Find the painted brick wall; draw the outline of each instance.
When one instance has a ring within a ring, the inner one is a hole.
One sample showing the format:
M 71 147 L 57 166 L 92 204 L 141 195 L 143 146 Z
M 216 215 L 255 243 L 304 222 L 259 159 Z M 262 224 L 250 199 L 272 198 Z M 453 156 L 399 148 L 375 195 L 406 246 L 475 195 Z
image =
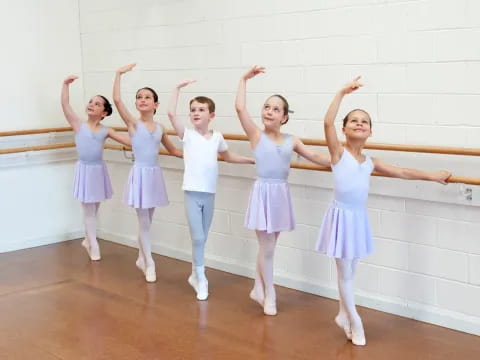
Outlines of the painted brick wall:
M 295 113 L 285 130 L 298 136 L 323 138 L 322 117 L 335 91 L 354 76 L 361 73 L 366 84 L 360 92 L 347 98 L 340 110 L 340 116 L 353 107 L 362 107 L 369 111 L 374 121 L 372 142 L 480 147 L 480 120 L 476 106 L 480 101 L 480 3 L 473 0 L 446 1 L 300 0 L 238 1 L 216 0 L 194 1 L 106 1 L 82 0 L 80 4 L 81 35 L 86 98 L 94 93 L 111 93 L 114 70 L 125 63 L 137 62 L 139 66 L 123 81 L 123 97 L 133 112 L 133 96 L 137 88 L 148 85 L 158 90 L 161 102 L 158 120 L 168 126 L 165 113 L 170 91 L 177 82 L 186 77 L 195 77 L 199 82 L 186 89 L 179 101 L 180 114 L 187 121 L 188 99 L 200 93 L 216 99 L 218 108 L 213 127 L 226 133 L 242 133 L 233 106 L 238 79 L 249 65 L 258 64 L 267 66 L 267 73 L 248 83 L 248 105 L 251 113 L 257 115 L 265 98 L 278 91 L 288 98 Z M 480 192 L 473 186 L 473 199 L 469 201 L 461 194 L 463 187 L 376 178 L 372 179 L 369 211 L 377 252 L 360 264 L 356 283 L 359 304 L 474 333 L 480 334 Z M 276 257 L 277 283 L 326 296 L 335 296 L 336 275 L 332 261 L 312 251 L 323 214 L 331 198 L 331 175 L 297 170 L 292 172 L 290 178 L 298 227 L 295 232 L 281 235 Z M 256 246 L 255 234 L 243 228 L 243 217 L 254 172 L 253 167 L 222 165 L 214 219 L 207 254 L 210 266 L 241 274 L 252 275 Z M 154 249 L 158 252 L 189 260 L 190 245 L 184 212 L 181 187 L 183 165 L 181 160 L 162 157 L 171 205 L 156 212 L 154 227 Z M 121 193 L 128 174 L 128 163 L 117 153 L 109 153 L 108 157 L 117 196 L 100 210 L 104 238 L 134 245 L 136 235 L 135 213 L 121 204 Z M 478 158 L 378 152 L 367 152 L 399 165 L 429 169 L 448 168 L 458 175 L 480 176 Z M 248 155 L 248 146 L 231 142 L 232 149 Z M 120 124 L 119 119 L 113 116 L 106 124 Z

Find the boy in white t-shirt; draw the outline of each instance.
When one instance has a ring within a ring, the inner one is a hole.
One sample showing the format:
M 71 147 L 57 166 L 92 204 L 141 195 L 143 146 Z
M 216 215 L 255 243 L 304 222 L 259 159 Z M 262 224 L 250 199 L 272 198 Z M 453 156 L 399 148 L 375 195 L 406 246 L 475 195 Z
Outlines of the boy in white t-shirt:
M 253 164 L 255 159 L 230 153 L 227 145 L 221 133 L 209 129 L 209 123 L 215 116 L 215 104 L 210 98 L 202 96 L 195 97 L 190 102 L 190 120 L 193 125 L 194 129 L 186 129 L 181 121 L 177 121 L 176 110 L 180 89 L 196 80 L 184 80 L 176 86 L 172 94 L 168 110 L 168 116 L 179 137 L 183 141 L 184 163 L 184 177 L 182 189 L 185 193 L 185 205 L 192 241 L 192 273 L 188 279 L 189 284 L 196 290 L 198 300 L 206 300 L 208 296 L 208 282 L 205 275 L 204 260 L 204 250 L 214 211 L 214 203 L 218 173 L 217 155 L 219 154 L 225 161 L 233 163 Z

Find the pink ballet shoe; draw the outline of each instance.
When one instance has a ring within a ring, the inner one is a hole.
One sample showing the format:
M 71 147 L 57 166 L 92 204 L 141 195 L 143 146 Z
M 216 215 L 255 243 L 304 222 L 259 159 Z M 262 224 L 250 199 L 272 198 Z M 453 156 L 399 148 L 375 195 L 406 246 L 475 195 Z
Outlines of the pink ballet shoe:
M 273 301 L 265 299 L 263 309 L 264 307 L 264 314 L 266 315 L 273 316 L 277 315 L 276 301 Z
M 363 327 L 363 324 L 360 323 L 358 326 L 352 326 L 352 342 L 354 345 L 361 346 L 365 346 L 366 344 L 366 339 Z
M 145 277 L 147 282 L 151 283 L 156 282 L 156 276 L 155 265 L 152 265 L 145 268 Z
M 264 307 L 264 296 L 261 295 L 263 294 L 259 294 L 259 292 L 255 287 L 250 291 L 249 296 L 253 301 L 257 302 L 260 306 Z
M 145 264 L 143 260 L 139 257 L 139 259 L 138 257 L 135 264 L 137 268 L 141 270 L 144 274 L 145 276 Z
M 87 239 L 84 239 L 81 244 L 85 249 L 86 250 L 89 257 L 92 261 L 97 261 L 101 259 L 100 252 L 100 251 L 97 245 L 96 249 L 94 249 L 91 247 Z

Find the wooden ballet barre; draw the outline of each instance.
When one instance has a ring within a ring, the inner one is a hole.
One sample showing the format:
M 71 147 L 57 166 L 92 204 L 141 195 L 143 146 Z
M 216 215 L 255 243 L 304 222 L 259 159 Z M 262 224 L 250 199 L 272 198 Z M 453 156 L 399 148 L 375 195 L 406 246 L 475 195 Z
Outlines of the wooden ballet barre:
M 22 130 L 12 131 L 0 132 L 0 137 L 13 136 L 29 135 L 36 134 L 52 133 L 61 132 L 67 132 L 72 131 L 72 127 L 58 127 L 56 128 L 50 128 L 36 129 Z
M 323 166 L 307 163 L 295 162 L 291 162 L 290 167 L 295 169 L 312 170 L 319 171 L 332 172 L 330 167 Z M 474 185 L 480 185 L 480 178 L 474 178 L 458 176 L 451 176 L 447 179 L 447 183 L 458 183 Z M 131 147 L 119 145 L 110 145 L 106 144 L 104 147 L 105 149 L 125 151 L 131 151 Z M 381 174 L 377 172 L 373 172 L 371 176 L 386 177 L 393 178 L 387 175 Z M 174 156 L 165 150 L 161 149 L 159 152 L 160 155 Z M 219 155 L 218 160 L 220 161 L 224 161 Z
M 16 148 L 0 149 L 0 154 L 7 154 L 34 151 L 50 150 L 55 149 L 68 148 L 75 147 L 75 143 L 70 143 L 44 145 Z M 291 164 L 291 168 L 310 170 L 331 172 L 331 168 L 308 163 L 292 162 Z M 459 176 L 452 176 L 446 180 L 449 183 L 460 183 L 474 185 L 480 185 L 480 178 L 475 178 Z M 103 147 L 110 150 L 131 151 L 131 147 L 119 145 L 113 145 L 107 144 Z M 160 155 L 174 156 L 167 151 L 162 149 L 159 152 Z M 374 172 L 373 171 L 372 176 L 391 177 Z M 219 161 L 224 161 L 220 156 Z
M 331 168 L 308 163 L 292 162 L 290 167 L 293 168 L 307 170 L 324 171 L 331 172 Z M 455 176 L 451 175 L 446 181 L 448 183 L 458 183 L 474 185 L 480 185 L 480 178 L 476 178 L 460 176 Z M 371 176 L 383 177 L 394 178 L 391 176 L 379 173 L 374 171 Z
M 364 149 L 391 151 L 411 152 L 424 153 L 441 154 L 471 156 L 480 156 L 480 149 L 476 148 L 448 147 L 421 145 L 386 144 L 378 143 L 367 143 Z M 31 130 L 25 130 L 4 132 L 0 132 L 0 137 L 5 136 L 25 135 L 32 134 L 38 134 L 56 132 L 63 132 L 72 131 L 71 127 L 60 127 L 58 128 L 51 128 Z M 305 138 L 301 139 L 306 145 L 321 146 L 326 146 L 326 140 Z M 223 134 L 224 138 L 228 140 L 247 141 L 248 139 L 246 135 L 232 134 Z M 127 131 L 127 127 L 111 127 L 117 131 Z M 175 130 L 168 130 L 165 132 L 169 135 L 176 135 Z
M 56 149 L 75 147 L 75 143 L 71 142 L 71 143 L 54 144 L 46 145 L 41 145 L 26 147 L 14 148 L 0 149 L 0 154 L 6 154 L 17 153 L 33 151 L 38 151 Z

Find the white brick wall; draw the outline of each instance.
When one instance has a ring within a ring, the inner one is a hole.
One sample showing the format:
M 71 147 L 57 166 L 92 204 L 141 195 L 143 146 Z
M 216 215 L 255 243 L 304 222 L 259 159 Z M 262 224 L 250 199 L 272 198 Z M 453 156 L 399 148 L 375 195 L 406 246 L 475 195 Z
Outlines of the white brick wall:
M 71 73 L 81 75 L 82 61 L 79 31 L 79 21 L 78 0 L 46 0 L 41 2 L 33 0 L 26 0 L 21 2 L 9 3 L 3 0 L 0 5 L 0 35 L 3 55 L 0 61 L 0 77 L 2 81 L 0 92 L 0 104 L 1 112 L 0 131 L 62 126 L 65 124 L 59 98 L 63 79 Z M 83 81 L 81 77 L 71 88 L 71 105 L 79 112 L 84 113 Z
M 472 0 L 386 1 L 352 0 L 332 1 L 298 0 L 239 1 L 227 0 L 185 1 L 83 1 L 80 7 L 82 50 L 84 57 L 85 95 L 103 90 L 109 95 L 114 69 L 126 62 L 138 62 L 134 72 L 126 76 L 123 86 L 125 100 L 133 112 L 133 94 L 137 88 L 149 84 L 158 90 L 161 104 L 158 119 L 166 124 L 165 107 L 173 84 L 185 77 L 195 77 L 199 81 L 187 89 L 180 98 L 179 109 L 186 122 L 187 100 L 197 94 L 205 94 L 216 99 L 218 110 L 213 126 L 225 132 L 242 133 L 233 106 L 238 79 L 247 66 L 257 63 L 267 67 L 267 73 L 249 83 L 248 105 L 252 115 L 257 116 L 265 98 L 276 91 L 285 94 L 295 112 L 285 130 L 300 136 L 323 138 L 322 117 L 335 91 L 355 74 L 362 74 L 365 86 L 359 93 L 347 98 L 340 111 L 340 117 L 353 107 L 364 107 L 371 113 L 374 122 L 372 141 L 379 142 L 480 147 L 480 120 L 476 107 L 480 98 L 480 39 L 479 2 Z M 377 251 L 358 266 L 357 287 L 361 304 L 480 334 L 480 224 L 480 191 L 474 186 L 474 199 L 469 202 L 463 198 L 458 185 L 447 186 L 387 179 L 373 179 L 371 187 L 369 211 Z M 332 261 L 312 251 L 319 225 L 331 196 L 331 175 L 324 173 L 292 171 L 290 178 L 298 230 L 281 236 L 276 256 L 277 282 L 328 296 L 334 295 L 336 274 Z M 209 264 L 222 269 L 252 276 L 257 246 L 254 233 L 243 228 L 243 218 L 254 173 L 251 166 L 222 166 L 214 220 L 207 253 Z M 189 260 L 190 247 L 180 187 L 182 160 L 163 159 L 171 205 L 155 213 L 154 248 L 159 252 Z M 480 176 L 477 158 L 393 153 L 369 152 L 401 166 L 452 169 L 457 175 Z M 107 237 L 131 244 L 135 240 L 136 226 L 134 212 L 124 208 L 117 197 L 102 209 L 102 229 Z M 129 167 L 117 155 L 110 153 L 112 176 L 119 197 Z M 236 150 L 246 154 L 250 153 L 248 146 L 230 143 Z M 118 123 L 117 117 L 108 123 Z

